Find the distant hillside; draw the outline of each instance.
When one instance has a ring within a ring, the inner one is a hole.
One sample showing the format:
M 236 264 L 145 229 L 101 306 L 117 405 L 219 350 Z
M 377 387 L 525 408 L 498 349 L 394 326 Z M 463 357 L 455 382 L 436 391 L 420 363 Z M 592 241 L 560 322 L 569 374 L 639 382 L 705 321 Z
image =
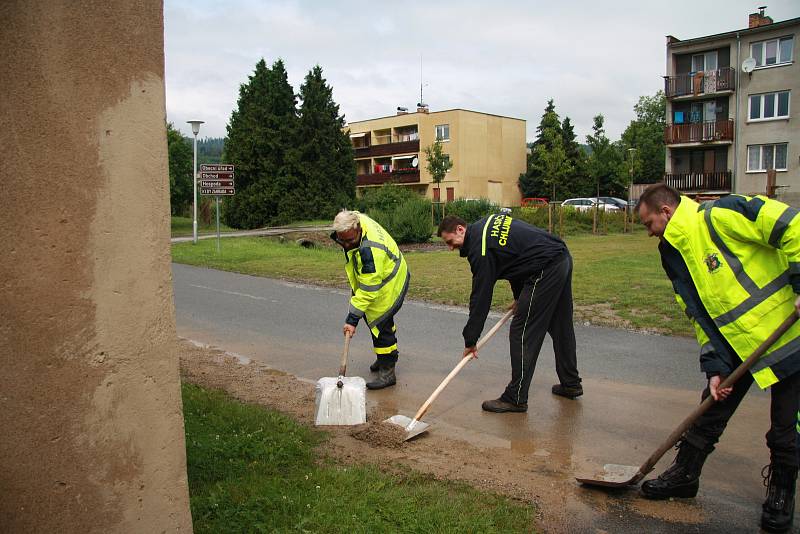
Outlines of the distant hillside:
M 203 139 L 198 139 L 198 164 L 209 163 L 222 163 L 221 160 L 222 154 L 224 147 L 224 138 L 205 138 Z

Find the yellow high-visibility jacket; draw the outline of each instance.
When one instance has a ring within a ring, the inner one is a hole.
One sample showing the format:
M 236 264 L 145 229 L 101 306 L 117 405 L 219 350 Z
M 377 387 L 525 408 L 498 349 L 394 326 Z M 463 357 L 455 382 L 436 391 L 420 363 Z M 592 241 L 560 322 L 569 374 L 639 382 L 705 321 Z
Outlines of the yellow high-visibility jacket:
M 743 361 L 794 311 L 795 292 L 800 289 L 800 221 L 798 210 L 783 203 L 760 196 L 752 197 L 732 195 L 701 205 L 683 196 L 662 237 L 679 252 L 686 265 L 703 305 L 721 334 Z M 796 324 L 777 341 L 750 371 L 760 388 L 766 388 L 800 368 L 800 322 Z M 693 320 L 701 348 L 709 345 L 709 335 Z M 675 296 L 685 311 L 687 307 L 680 296 Z
M 410 273 L 406 262 L 393 238 L 376 222 L 364 214 L 358 214 L 362 232 L 359 247 L 345 252 L 345 269 L 353 294 L 351 298 L 347 322 L 352 324 L 354 318 L 356 324 L 361 317 L 365 317 L 367 324 L 377 338 L 378 332 L 377 325 L 387 318 L 395 314 L 400 307 L 407 291 L 410 278 Z

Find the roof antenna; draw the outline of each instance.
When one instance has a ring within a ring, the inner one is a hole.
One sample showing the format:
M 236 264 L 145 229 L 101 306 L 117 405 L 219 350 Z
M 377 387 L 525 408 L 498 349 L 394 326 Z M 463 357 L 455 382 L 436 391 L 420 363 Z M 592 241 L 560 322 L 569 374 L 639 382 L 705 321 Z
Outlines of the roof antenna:
M 424 102 L 423 97 L 423 57 L 421 52 L 420 57 L 420 105 L 421 107 Z

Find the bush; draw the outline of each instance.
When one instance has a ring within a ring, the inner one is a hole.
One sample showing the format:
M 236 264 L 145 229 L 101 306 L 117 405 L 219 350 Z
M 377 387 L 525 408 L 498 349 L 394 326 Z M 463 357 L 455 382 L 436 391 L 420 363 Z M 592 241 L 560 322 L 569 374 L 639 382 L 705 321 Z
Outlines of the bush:
M 386 210 L 374 209 L 368 212 L 368 215 L 378 222 L 394 238 L 397 243 L 421 243 L 428 242 L 432 236 L 431 215 L 431 205 L 430 201 L 417 195 L 412 192 L 413 197 Z
M 384 184 L 383 186 L 366 190 L 362 196 L 357 202 L 357 209 L 363 213 L 369 213 L 373 211 L 390 211 L 407 201 L 420 198 L 420 195 L 407 188 L 393 184 Z
M 486 199 L 481 198 L 473 200 L 460 199 L 447 203 L 444 210 L 446 215 L 451 215 L 460 217 L 469 224 L 470 224 L 488 215 L 499 212 L 499 206 Z

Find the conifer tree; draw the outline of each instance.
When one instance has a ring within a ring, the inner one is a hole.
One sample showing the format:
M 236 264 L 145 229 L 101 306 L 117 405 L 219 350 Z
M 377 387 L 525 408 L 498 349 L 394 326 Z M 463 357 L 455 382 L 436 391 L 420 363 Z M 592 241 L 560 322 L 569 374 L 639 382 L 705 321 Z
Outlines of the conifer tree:
M 332 218 L 339 209 L 352 206 L 355 198 L 355 164 L 352 144 L 344 129 L 345 125 L 344 116 L 339 114 L 339 107 L 334 101 L 331 87 L 326 83 L 321 67 L 317 64 L 306 76 L 299 95 L 302 102 L 300 107 L 297 136 L 300 161 L 302 161 L 303 190 L 303 198 L 298 200 L 306 204 L 308 217 L 317 218 Z
M 519 188 L 523 197 L 553 197 L 558 191 L 564 187 L 560 187 L 571 171 L 571 167 L 565 153 L 561 123 L 555 109 L 554 101 L 550 98 L 537 130 L 537 137 L 532 146 L 531 153 L 528 157 L 528 165 L 526 173 L 520 175 L 519 182 Z
M 246 83 L 241 85 L 237 109 L 233 111 L 227 129 L 224 159 L 225 163 L 235 164 L 237 194 L 227 199 L 224 214 L 226 224 L 238 228 L 252 228 L 272 224 L 288 222 L 302 212 L 302 205 L 297 205 L 291 195 L 302 185 L 299 173 L 300 165 L 296 146 L 297 118 L 295 97 L 282 60 L 276 61 L 270 70 L 263 59 L 256 64 L 255 70 Z

